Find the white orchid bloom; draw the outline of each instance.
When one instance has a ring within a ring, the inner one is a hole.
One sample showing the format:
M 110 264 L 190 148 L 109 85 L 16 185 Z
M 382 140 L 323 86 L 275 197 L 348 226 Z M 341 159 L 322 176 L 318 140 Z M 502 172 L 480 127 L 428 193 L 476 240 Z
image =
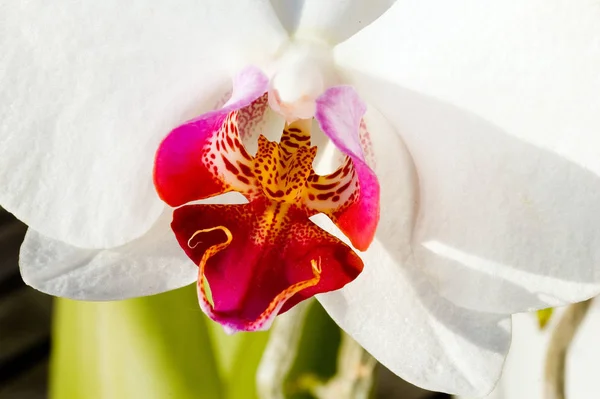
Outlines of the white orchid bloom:
M 156 150 L 168 132 L 193 117 L 182 129 L 205 129 L 193 125 L 217 118 L 213 133 L 224 139 L 242 129 L 235 117 L 250 111 L 247 137 L 276 130 L 280 135 L 286 122 L 303 124 L 296 129 L 319 136 L 319 125 L 335 145 L 321 135 L 319 168 L 330 163 L 336 146 L 352 160 L 352 183 L 360 165 L 374 170 L 380 185 L 380 220 L 371 246 L 369 231 L 378 220 L 371 214 L 370 227 L 360 233 L 358 224 L 341 226 L 344 235 L 327 219 L 318 222 L 341 238 L 347 237 L 362 252 L 347 280 L 323 288 L 323 292 L 348 283 L 365 264 L 357 279 L 343 288 L 317 297 L 336 322 L 388 368 L 413 383 L 429 389 L 476 396 L 489 392 L 498 378 L 511 338 L 510 314 L 584 299 L 600 292 L 600 117 L 600 24 L 600 9 L 593 2 L 529 0 L 478 1 L 472 0 L 330 1 L 308 0 L 301 2 L 235 0 L 150 2 L 105 0 L 76 2 L 31 0 L 26 2 L 2 1 L 0 8 L 0 130 L 0 203 L 31 227 L 21 249 L 21 272 L 26 283 L 49 294 L 80 299 L 109 300 L 153 294 L 187 285 L 198 279 L 198 267 L 185 256 L 169 227 L 172 212 L 155 193 L 152 176 Z M 267 298 L 276 315 L 290 295 L 300 294 L 326 280 L 328 265 L 320 255 L 306 261 L 303 277 L 283 297 Z M 188 252 L 199 244 L 192 238 L 221 227 L 213 225 L 178 237 Z M 200 283 L 201 305 L 216 320 L 226 312 L 204 297 Z M 221 160 L 212 177 L 231 189 L 231 176 Z M 248 106 L 267 90 L 270 105 L 254 116 Z M 233 75 L 238 84 L 224 108 L 207 113 L 227 93 Z M 364 191 L 350 190 L 344 201 L 361 196 Z M 247 194 L 261 185 L 233 187 Z M 220 155 L 213 140 L 208 155 Z M 343 89 L 345 94 L 336 100 L 330 95 Z M 335 208 L 325 210 L 335 219 Z

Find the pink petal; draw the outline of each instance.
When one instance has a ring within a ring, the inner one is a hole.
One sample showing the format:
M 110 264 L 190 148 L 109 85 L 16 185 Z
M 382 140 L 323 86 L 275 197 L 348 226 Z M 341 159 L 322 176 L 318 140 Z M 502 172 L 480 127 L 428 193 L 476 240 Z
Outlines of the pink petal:
M 179 206 L 188 202 L 206 198 L 228 191 L 228 185 L 203 157 L 206 148 L 211 145 L 211 141 L 228 120 L 228 115 L 233 112 L 244 109 L 260 99 L 267 90 L 268 86 L 268 78 L 258 69 L 254 67 L 248 67 L 235 77 L 233 84 L 233 95 L 221 109 L 204 114 L 173 130 L 164 140 L 157 151 L 154 172 L 154 180 L 156 188 L 161 198 L 168 204 L 172 206 Z M 240 158 L 244 154 L 235 154 Z M 234 133 L 237 135 L 237 125 Z M 237 149 L 243 149 L 239 145 Z
M 317 108 L 315 116 L 325 134 L 329 137 L 339 150 L 350 158 L 358 179 L 358 190 L 357 197 L 352 204 L 340 208 L 329 215 L 335 223 L 350 240 L 357 249 L 364 250 L 369 246 L 373 239 L 379 219 L 379 198 L 380 194 L 379 185 L 376 175 L 367 164 L 361 144 L 360 134 L 361 120 L 367 108 L 352 87 L 346 86 L 337 86 L 329 89 L 316 100 Z

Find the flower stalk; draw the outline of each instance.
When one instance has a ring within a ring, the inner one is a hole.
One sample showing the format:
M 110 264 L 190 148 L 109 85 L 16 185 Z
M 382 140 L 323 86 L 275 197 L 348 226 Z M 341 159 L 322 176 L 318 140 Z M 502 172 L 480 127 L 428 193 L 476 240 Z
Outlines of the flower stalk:
M 573 304 L 566 308 L 551 336 L 547 352 L 544 373 L 545 384 L 544 385 L 544 395 L 545 399 L 565 399 L 566 362 L 569 348 L 578 330 L 588 311 L 593 299 L 590 299 L 585 301 Z

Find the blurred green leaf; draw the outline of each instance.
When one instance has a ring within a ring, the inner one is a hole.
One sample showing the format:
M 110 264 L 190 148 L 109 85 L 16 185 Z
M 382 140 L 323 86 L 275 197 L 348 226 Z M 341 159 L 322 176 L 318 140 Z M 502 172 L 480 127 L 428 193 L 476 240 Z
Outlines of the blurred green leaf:
M 209 335 L 213 344 L 213 351 L 217 364 L 219 372 L 223 379 L 228 379 L 231 375 L 235 356 L 243 340 L 244 333 L 226 334 L 222 326 L 216 322 L 208 321 L 207 323 Z
M 327 398 L 346 399 L 368 399 L 373 387 L 373 379 L 376 360 L 371 356 L 356 342 L 339 328 L 316 300 L 309 300 L 276 320 L 271 332 L 269 341 L 263 356 L 259 370 L 260 391 L 264 399 L 323 399 Z
M 80 302 L 63 299 L 56 299 L 50 381 L 51 387 L 50 397 L 54 399 L 137 399 L 188 398 L 211 399 L 257 399 L 257 370 L 266 364 L 263 354 L 273 332 L 226 334 L 221 326 L 209 320 L 198 308 L 195 286 L 191 286 L 160 295 L 117 302 Z M 339 388 L 356 393 L 368 391 L 370 382 L 359 375 L 355 376 L 353 371 L 365 369 L 368 376 L 372 375 L 372 367 L 363 367 L 364 350 L 348 340 L 319 304 L 313 300 L 286 315 L 292 329 L 280 336 L 276 343 L 278 355 L 271 357 L 270 370 L 279 370 L 273 379 L 267 378 L 268 384 L 289 399 L 313 399 L 317 393 L 340 392 Z M 292 339 L 286 335 L 295 332 L 296 338 Z M 364 379 L 363 388 L 355 389 Z
M 298 346 L 296 357 L 284 383 L 284 391 L 287 399 L 310 399 L 315 397 L 310 393 L 316 385 L 324 383 L 336 374 L 337 366 L 337 355 L 341 340 L 341 332 L 339 328 L 317 301 L 312 301 L 306 315 L 302 330 L 302 334 Z
M 217 323 L 211 322 L 209 325 L 209 331 L 214 345 L 214 351 L 223 383 L 224 395 L 227 399 L 249 399 L 258 398 L 256 387 L 256 372 L 269 336 L 269 332 L 261 332 L 239 333 L 229 335 L 225 333 L 222 326 Z
M 553 308 L 545 308 L 547 309 L 538 310 L 537 313 L 537 317 L 540 330 L 541 329 L 545 328 L 545 327 L 550 320 L 553 313 Z
M 56 300 L 50 380 L 50 396 L 54 399 L 84 398 L 89 399 L 182 398 L 209 399 L 225 397 L 207 325 L 208 320 L 198 308 L 194 285 L 160 295 L 117 302 L 80 302 L 63 299 Z
M 229 375 L 227 386 L 227 399 L 251 399 L 258 398 L 256 384 L 256 375 L 263 353 L 268 341 L 269 336 L 268 332 L 254 332 L 250 333 L 239 333 L 241 338 L 241 342 L 234 356 L 231 371 Z

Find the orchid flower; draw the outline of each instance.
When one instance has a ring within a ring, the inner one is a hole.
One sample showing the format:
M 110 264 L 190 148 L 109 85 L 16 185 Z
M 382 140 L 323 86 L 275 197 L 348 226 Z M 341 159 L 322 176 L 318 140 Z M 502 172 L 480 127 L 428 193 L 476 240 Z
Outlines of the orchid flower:
M 27 284 L 52 295 L 91 300 L 110 300 L 154 294 L 197 282 L 202 310 L 232 331 L 267 328 L 275 315 L 314 294 L 335 321 L 385 366 L 414 384 L 430 389 L 475 396 L 492 390 L 511 342 L 511 314 L 590 298 L 600 291 L 600 95 L 600 9 L 593 2 L 528 0 L 478 1 L 467 0 L 223 1 L 118 2 L 114 0 L 70 2 L 3 2 L 0 14 L 0 105 L 0 204 L 30 226 L 19 257 L 22 275 Z M 232 204 L 236 192 L 244 195 L 246 203 Z
M 267 128 L 263 120 L 267 105 L 268 78 L 259 71 L 249 68 L 235 78 L 232 96 L 223 108 L 203 115 L 174 130 L 159 147 L 155 167 L 155 183 L 162 200 L 174 207 L 232 191 L 242 193 L 250 203 L 235 205 L 200 204 L 184 206 L 175 210 L 171 226 L 181 246 L 199 268 L 198 289 L 201 307 L 207 315 L 230 331 L 251 331 L 268 328 L 277 314 L 316 294 L 341 288 L 362 271 L 363 263 L 351 248 L 315 225 L 308 218 L 319 213 L 327 214 L 359 250 L 366 250 L 372 241 L 379 216 L 379 188 L 376 176 L 366 164 L 359 140 L 360 124 L 365 107 L 349 87 L 336 87 L 329 89 L 315 100 L 312 113 L 327 135 L 346 155 L 344 163 L 330 174 L 317 175 L 312 168 L 318 148 L 311 145 L 311 119 L 297 119 L 295 106 L 286 105 L 296 121 L 286 124 L 278 144 L 260 134 L 255 157 L 247 152 L 242 138 L 249 139 L 253 127 Z M 210 300 L 205 287 L 209 282 L 212 295 Z

